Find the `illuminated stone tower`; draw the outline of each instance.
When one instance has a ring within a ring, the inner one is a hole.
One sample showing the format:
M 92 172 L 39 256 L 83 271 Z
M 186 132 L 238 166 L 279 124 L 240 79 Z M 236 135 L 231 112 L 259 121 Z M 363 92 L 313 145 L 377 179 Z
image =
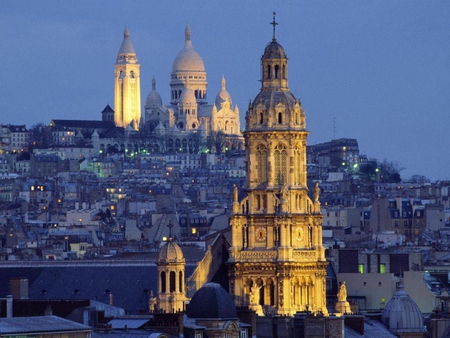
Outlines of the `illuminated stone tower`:
M 274 15 L 273 26 L 273 39 L 265 48 L 261 61 L 262 86 L 260 92 L 249 106 L 246 115 L 246 129 L 244 133 L 247 165 L 246 197 L 239 202 L 237 187 L 234 193 L 233 213 L 229 220 L 232 230 L 232 244 L 228 263 L 229 269 L 229 286 L 230 292 L 238 306 L 248 305 L 261 314 L 261 307 L 279 315 L 292 315 L 296 312 L 306 310 L 327 314 L 325 277 L 327 264 L 322 243 L 322 216 L 320 212 L 319 188 L 316 184 L 313 200 L 308 196 L 306 162 L 306 143 L 308 134 L 305 123 L 305 115 L 300 103 L 288 89 L 288 60 L 284 48 L 277 42 L 275 34 L 276 21 Z
M 157 309 L 169 313 L 177 312 L 183 310 L 185 302 L 188 300 L 185 294 L 185 259 L 182 251 L 179 245 L 174 242 L 170 233 L 169 240 L 161 248 L 159 253 L 157 262 L 158 280 Z M 171 233 L 172 224 L 168 225 Z
M 134 129 L 138 129 L 141 116 L 140 89 L 140 66 L 134 49 L 130 39 L 130 35 L 127 26 L 124 32 L 124 38 L 120 48 L 115 66 L 115 119 L 115 125 L 121 127 L 126 127 L 131 124 Z

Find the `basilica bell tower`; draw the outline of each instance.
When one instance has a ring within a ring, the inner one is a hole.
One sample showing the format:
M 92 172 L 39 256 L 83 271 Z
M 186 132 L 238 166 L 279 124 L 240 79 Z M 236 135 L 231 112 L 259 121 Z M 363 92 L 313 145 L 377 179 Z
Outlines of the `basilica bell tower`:
M 140 81 L 140 65 L 137 58 L 136 53 L 130 39 L 130 34 L 126 26 L 124 33 L 124 38 L 118 53 L 117 60 L 115 64 L 115 78 L 114 101 L 115 116 L 114 117 L 115 125 L 124 128 L 131 124 L 134 130 L 138 130 L 141 117 Z
M 288 85 L 288 59 L 284 49 L 276 40 L 276 22 L 274 13 L 272 41 L 266 46 L 261 59 L 262 86 L 260 92 L 250 104 L 246 113 L 246 128 L 244 133 L 246 153 L 247 173 L 245 188 L 246 196 L 239 201 L 237 187 L 234 192 L 233 211 L 229 221 L 232 231 L 232 244 L 228 264 L 230 293 L 238 306 L 248 306 L 256 310 L 258 314 L 269 313 L 281 315 L 292 315 L 299 311 L 310 311 L 327 315 L 325 278 L 327 264 L 322 243 L 322 219 L 319 200 L 319 188 L 317 184 L 310 198 L 308 194 L 307 179 L 306 145 L 308 133 L 305 122 L 305 114 L 300 102 L 290 91 Z

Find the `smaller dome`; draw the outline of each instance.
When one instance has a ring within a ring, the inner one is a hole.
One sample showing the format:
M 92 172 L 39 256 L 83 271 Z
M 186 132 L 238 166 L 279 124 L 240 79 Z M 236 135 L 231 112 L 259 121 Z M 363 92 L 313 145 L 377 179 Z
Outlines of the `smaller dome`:
M 284 48 L 275 40 L 272 40 L 266 47 L 264 51 L 263 57 L 264 59 L 279 58 L 287 58 Z
M 184 262 L 184 256 L 182 251 L 179 245 L 174 242 L 171 239 L 163 245 L 159 251 L 158 260 L 159 263 L 178 262 Z
M 424 332 L 423 318 L 420 310 L 418 306 L 406 292 L 403 287 L 403 283 L 401 281 L 398 290 L 387 304 L 382 313 L 381 321 L 392 333 L 405 332 Z
M 147 97 L 145 106 L 146 108 L 158 106 L 162 106 L 163 104 L 162 99 L 160 95 L 156 90 L 156 81 L 154 77 L 152 80 L 152 89 L 150 93 L 149 93 Z
M 226 101 L 228 101 L 231 107 L 232 103 L 231 97 L 230 95 L 226 89 L 226 82 L 224 76 L 222 76 L 221 85 L 221 91 L 217 94 L 215 102 L 216 107 L 219 109 L 221 108 L 221 104 Z
M 217 283 L 207 283 L 195 293 L 190 302 L 187 308 L 186 314 L 189 318 L 226 319 L 233 319 L 237 318 L 237 314 L 236 307 L 230 295 Z
M 180 98 L 180 102 L 183 104 L 197 103 L 196 102 L 196 100 L 195 95 L 193 90 L 187 87 L 185 87 Z

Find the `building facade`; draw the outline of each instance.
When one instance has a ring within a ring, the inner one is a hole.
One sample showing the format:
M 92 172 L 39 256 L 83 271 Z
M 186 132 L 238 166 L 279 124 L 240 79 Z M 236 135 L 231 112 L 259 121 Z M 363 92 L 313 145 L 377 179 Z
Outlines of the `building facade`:
M 288 59 L 284 49 L 275 39 L 275 20 L 273 38 L 266 48 L 261 59 L 262 75 L 262 87 L 260 92 L 249 106 L 246 117 L 246 130 L 244 134 L 246 148 L 247 174 L 244 199 L 239 200 L 237 186 L 234 193 L 233 213 L 230 220 L 232 231 L 232 244 L 228 263 L 229 269 L 229 290 L 236 304 L 240 306 L 249 305 L 261 314 L 260 305 L 264 311 L 281 315 L 292 315 L 299 311 L 310 311 L 327 314 L 325 288 L 326 263 L 322 241 L 322 219 L 319 200 L 319 188 L 316 184 L 313 200 L 308 195 L 306 164 L 306 142 L 308 134 L 305 122 L 305 114 L 298 99 L 290 92 L 288 85 Z

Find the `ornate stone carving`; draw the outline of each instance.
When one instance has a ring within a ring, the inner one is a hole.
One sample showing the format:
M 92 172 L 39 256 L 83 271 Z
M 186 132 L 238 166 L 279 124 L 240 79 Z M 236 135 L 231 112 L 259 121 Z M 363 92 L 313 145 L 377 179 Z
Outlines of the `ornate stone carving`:
M 240 255 L 239 259 L 255 262 L 272 262 L 276 261 L 276 252 L 274 251 L 269 251 L 265 252 L 259 251 L 241 251 L 239 257 Z

